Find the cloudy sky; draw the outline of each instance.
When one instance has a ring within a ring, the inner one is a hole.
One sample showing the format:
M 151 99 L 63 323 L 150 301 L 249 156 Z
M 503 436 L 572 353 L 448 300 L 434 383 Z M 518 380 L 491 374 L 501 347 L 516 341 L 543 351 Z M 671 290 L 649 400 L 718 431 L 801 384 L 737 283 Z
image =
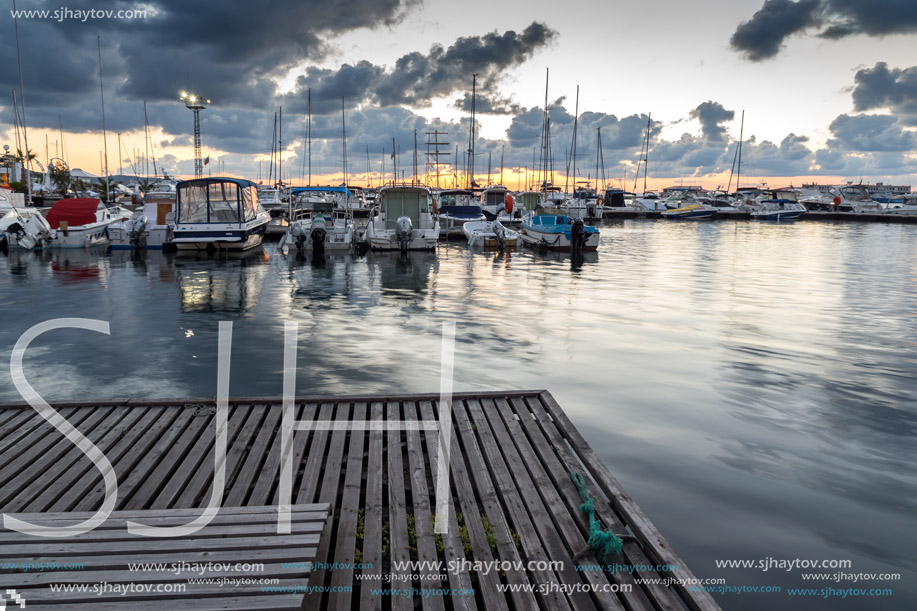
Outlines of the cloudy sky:
M 576 89 L 580 86 L 577 178 L 594 180 L 599 127 L 606 179 L 630 187 L 650 113 L 649 186 L 677 183 L 725 185 L 729 178 L 744 110 L 743 185 L 861 180 L 917 185 L 917 3 L 912 0 L 709 0 L 624 3 L 590 0 L 551 1 L 281 0 L 270 2 L 161 0 L 149 2 L 17 1 L 18 10 L 147 10 L 147 18 L 19 18 L 29 144 L 42 161 L 60 151 L 60 122 L 69 165 L 100 174 L 101 124 L 97 37 L 101 36 L 110 171 L 136 167 L 144 150 L 143 104 L 146 100 L 155 156 L 172 174 L 193 174 L 192 115 L 177 98 L 180 89 L 191 90 L 213 101 L 201 115 L 204 152 L 213 161 L 208 169 L 254 178 L 267 176 L 276 110 L 283 108 L 284 179 L 302 182 L 307 91 L 311 89 L 313 120 L 312 181 L 341 182 L 341 101 L 344 97 L 350 175 L 362 181 L 368 168 L 378 183 L 383 159 L 390 178 L 392 140 L 400 152 L 398 166 L 411 176 L 415 127 L 421 143 L 434 128 L 459 152 L 458 166 L 468 145 L 472 74 L 478 73 L 476 170 L 482 177 L 490 166 L 496 180 L 503 157 L 504 181 L 514 187 L 525 180 L 539 154 L 547 68 L 555 178 L 562 185 L 572 139 Z M 0 60 L 5 144 L 16 147 L 12 93 L 19 85 L 12 16 L 5 12 Z

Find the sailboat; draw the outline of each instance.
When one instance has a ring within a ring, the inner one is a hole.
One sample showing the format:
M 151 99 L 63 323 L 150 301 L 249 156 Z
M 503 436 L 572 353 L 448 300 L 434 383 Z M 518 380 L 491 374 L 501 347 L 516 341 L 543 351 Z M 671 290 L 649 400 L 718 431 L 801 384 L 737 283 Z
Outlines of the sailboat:
M 589 181 L 576 181 L 577 169 L 578 106 L 579 94 L 579 86 L 577 86 L 573 133 L 570 156 L 572 164 L 574 184 L 572 196 L 561 204 L 561 211 L 574 218 L 594 219 L 603 217 L 603 207 L 596 192 Z

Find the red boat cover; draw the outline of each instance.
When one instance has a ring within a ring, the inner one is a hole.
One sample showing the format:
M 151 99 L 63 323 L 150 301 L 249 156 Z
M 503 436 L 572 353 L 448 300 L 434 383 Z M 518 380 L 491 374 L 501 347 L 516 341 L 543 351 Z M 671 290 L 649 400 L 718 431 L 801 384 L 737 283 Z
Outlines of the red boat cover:
M 96 212 L 100 203 L 100 199 L 90 198 L 74 198 L 72 199 L 62 199 L 53 204 L 52 208 L 46 215 L 46 219 L 52 229 L 58 229 L 61 221 L 67 221 L 69 228 L 71 228 L 96 222 Z

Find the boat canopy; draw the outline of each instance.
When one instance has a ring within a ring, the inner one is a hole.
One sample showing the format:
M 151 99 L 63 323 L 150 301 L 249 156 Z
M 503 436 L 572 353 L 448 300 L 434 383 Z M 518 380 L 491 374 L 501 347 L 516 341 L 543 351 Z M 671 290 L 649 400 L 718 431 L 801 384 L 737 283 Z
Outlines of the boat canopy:
M 309 192 L 319 192 L 342 193 L 349 197 L 353 194 L 347 187 L 339 186 L 335 187 L 302 187 L 294 188 L 291 192 L 291 198 L 301 194 Z
M 397 187 L 391 187 L 381 191 L 381 210 L 385 215 L 386 229 L 395 229 L 398 217 L 408 216 L 415 224 L 420 222 L 421 214 L 429 212 L 429 191 L 425 188 Z
M 101 204 L 101 200 L 94 198 L 73 198 L 71 199 L 61 199 L 54 203 L 51 209 L 46 215 L 46 219 L 52 229 L 58 229 L 61 221 L 65 221 L 70 228 L 94 223 L 98 220 L 96 214 Z
M 253 220 L 261 210 L 257 192 L 257 185 L 249 180 L 229 178 L 205 178 L 179 182 L 178 187 L 178 209 L 176 222 L 180 224 L 225 223 L 241 223 Z
M 480 207 L 475 205 L 442 205 L 439 210 L 439 214 L 442 216 L 450 216 L 454 218 L 467 218 L 476 219 L 482 215 L 482 211 Z

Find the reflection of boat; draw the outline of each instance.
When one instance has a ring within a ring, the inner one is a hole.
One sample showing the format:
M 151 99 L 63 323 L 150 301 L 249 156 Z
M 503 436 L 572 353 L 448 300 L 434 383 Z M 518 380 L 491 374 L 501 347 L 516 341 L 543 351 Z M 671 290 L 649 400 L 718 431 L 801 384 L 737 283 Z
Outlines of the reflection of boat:
M 382 188 L 379 194 L 379 213 L 367 227 L 366 236 L 371 248 L 375 250 L 434 250 L 440 234 L 440 224 L 433 216 L 431 206 L 432 199 L 429 189 L 423 187 L 402 185 Z
M 599 229 L 586 225 L 582 219 L 573 219 L 569 216 L 552 214 L 534 215 L 530 213 L 523 219 L 522 228 L 522 237 L 525 243 L 532 246 L 562 251 L 589 251 L 597 249 L 599 240 Z
M 435 253 L 420 251 L 406 251 L 402 252 L 373 252 L 368 260 L 370 264 L 370 268 L 379 280 L 383 291 L 402 291 L 423 292 L 427 290 L 430 284 L 430 275 L 436 269 L 437 259 Z
M 486 248 L 514 248 L 521 245 L 521 235 L 517 232 L 504 227 L 500 221 L 476 221 L 465 223 L 462 229 L 470 246 L 482 246 Z
M 259 204 L 256 185 L 252 181 L 230 178 L 204 178 L 179 182 L 178 188 L 178 200 L 173 242 L 180 250 L 202 250 L 209 249 L 246 250 L 260 245 L 270 216 Z
M 668 220 L 693 220 L 706 219 L 710 218 L 717 213 L 717 209 L 713 207 L 708 207 L 701 204 L 689 204 L 679 207 L 666 210 L 661 213 L 662 217 Z
M 92 283 L 98 283 L 102 281 L 103 269 L 108 267 L 109 263 L 106 256 L 105 246 L 92 248 L 80 249 L 63 249 L 45 253 L 43 257 L 50 257 L 50 268 L 56 281 L 62 285 L 70 285 Z
M 198 259 L 182 257 L 180 266 L 176 267 L 175 272 L 183 312 L 240 312 L 248 310 L 256 306 L 260 297 L 264 277 L 268 272 L 270 261 L 261 249 L 237 254 L 232 258 L 220 257 L 218 261 L 212 256 L 201 252 Z

